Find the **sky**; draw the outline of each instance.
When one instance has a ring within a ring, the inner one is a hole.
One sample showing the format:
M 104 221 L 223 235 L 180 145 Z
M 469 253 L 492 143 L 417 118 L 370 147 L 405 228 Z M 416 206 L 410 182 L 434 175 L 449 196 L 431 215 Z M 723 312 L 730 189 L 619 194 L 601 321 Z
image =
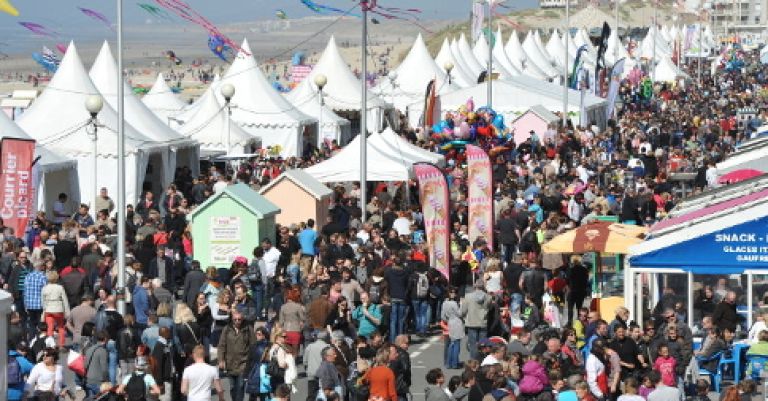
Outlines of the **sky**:
M 93 23 L 79 11 L 77 7 L 91 8 L 105 14 L 114 22 L 116 0 L 10 0 L 21 12 L 20 17 L 16 18 L 0 13 L 0 28 L 16 25 L 18 21 L 29 21 L 69 29 L 77 28 L 79 24 Z M 301 4 L 300 0 L 187 0 L 190 5 L 214 23 L 218 24 L 275 18 L 275 10 L 283 9 L 289 18 L 299 18 L 314 15 L 312 11 Z M 468 19 L 472 0 L 379 0 L 379 4 L 386 7 L 419 8 L 423 11 L 423 19 Z M 136 5 L 140 2 L 158 4 L 153 0 L 124 0 L 124 22 L 131 24 L 143 24 L 150 16 Z M 355 2 L 349 0 L 319 0 L 317 3 L 344 9 L 350 8 Z M 507 4 L 514 7 L 524 8 L 536 6 L 539 0 L 507 0 Z

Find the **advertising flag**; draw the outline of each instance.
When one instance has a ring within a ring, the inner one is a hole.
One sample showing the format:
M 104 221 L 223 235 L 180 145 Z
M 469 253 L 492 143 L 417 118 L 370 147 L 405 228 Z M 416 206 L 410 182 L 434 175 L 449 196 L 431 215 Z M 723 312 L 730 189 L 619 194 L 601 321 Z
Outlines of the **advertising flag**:
M 447 182 L 441 170 L 437 167 L 428 163 L 416 163 L 413 167 L 419 186 L 419 192 L 422 209 L 431 267 L 434 267 L 448 279 L 450 271 L 450 239 L 449 235 L 450 225 L 448 189 Z
M 32 171 L 34 161 L 35 141 L 26 139 L 4 138 L 0 143 L 0 184 L 3 188 L 0 192 L 0 216 L 3 220 L 5 226 L 13 228 L 17 237 L 23 237 L 29 219 L 32 215 L 34 194 L 33 193 L 33 175 Z
M 493 209 L 493 203 L 492 172 L 490 159 L 488 155 L 482 148 L 472 145 L 466 145 L 465 150 L 467 159 L 468 177 L 468 200 L 469 228 L 468 233 L 470 241 L 472 242 L 481 237 L 485 239 L 488 245 L 489 249 L 493 249 L 493 220 L 494 216 Z
M 616 62 L 612 68 L 610 76 L 610 84 L 607 97 L 608 106 L 606 112 L 606 120 L 610 119 L 613 113 L 616 97 L 617 97 L 621 81 L 624 70 L 625 58 L 622 58 Z

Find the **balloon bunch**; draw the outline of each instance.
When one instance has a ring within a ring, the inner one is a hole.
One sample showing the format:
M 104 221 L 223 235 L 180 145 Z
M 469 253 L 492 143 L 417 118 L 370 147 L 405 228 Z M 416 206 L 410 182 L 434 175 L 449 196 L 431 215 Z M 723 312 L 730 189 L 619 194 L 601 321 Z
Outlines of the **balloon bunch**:
M 505 124 L 503 115 L 496 113 L 491 107 L 481 107 L 475 110 L 474 100 L 471 98 L 454 112 L 447 112 L 444 119 L 433 125 L 431 137 L 441 144 L 441 149 L 446 152 L 454 148 L 463 148 L 467 143 L 491 144 L 507 141 L 510 134 Z

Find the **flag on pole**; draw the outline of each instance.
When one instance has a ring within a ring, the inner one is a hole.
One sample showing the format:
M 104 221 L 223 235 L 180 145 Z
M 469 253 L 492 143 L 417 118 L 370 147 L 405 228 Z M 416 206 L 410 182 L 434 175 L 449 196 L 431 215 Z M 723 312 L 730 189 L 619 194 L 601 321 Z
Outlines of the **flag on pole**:
M 610 119 L 613 114 L 614 107 L 616 98 L 618 94 L 622 76 L 624 71 L 625 58 L 620 58 L 614 65 L 611 70 L 610 79 L 610 85 L 608 90 L 607 101 L 608 103 L 606 111 L 606 120 Z
M 583 52 L 587 50 L 586 45 L 582 45 L 577 51 L 576 57 L 574 62 L 570 76 L 569 87 L 572 89 L 578 89 L 578 86 L 577 86 L 579 79 L 578 75 L 581 70 L 583 66 L 583 62 L 582 57 Z
M 494 217 L 493 208 L 493 195 L 492 197 L 493 185 L 491 162 L 489 156 L 482 148 L 468 144 L 464 147 L 467 160 L 468 177 L 467 181 L 468 189 L 468 198 L 469 230 L 468 235 L 471 243 L 481 237 L 486 240 L 489 249 L 493 249 L 493 221 Z
M 412 169 L 418 181 L 420 201 L 421 202 L 427 242 L 430 258 L 430 265 L 434 267 L 448 279 L 450 272 L 450 228 L 448 188 L 445 177 L 439 168 L 429 163 L 415 163 Z
M 595 77 L 599 78 L 601 70 L 606 68 L 605 55 L 608 45 L 608 40 L 610 36 L 611 31 L 610 27 L 606 21 L 603 24 L 601 35 L 597 52 L 597 56 L 595 70 Z M 595 87 L 598 92 L 601 85 L 598 83 Z
M 476 41 L 480 35 L 484 24 L 485 14 L 485 9 L 482 4 L 475 2 L 474 1 L 472 11 L 471 36 L 473 41 Z

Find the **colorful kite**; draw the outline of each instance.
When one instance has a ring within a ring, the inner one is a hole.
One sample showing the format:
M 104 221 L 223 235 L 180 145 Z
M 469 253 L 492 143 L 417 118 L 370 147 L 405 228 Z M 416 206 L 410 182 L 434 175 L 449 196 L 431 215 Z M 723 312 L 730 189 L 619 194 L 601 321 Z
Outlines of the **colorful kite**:
M 168 13 L 160 8 L 151 4 L 145 3 L 137 3 L 137 5 L 146 11 L 150 14 L 156 17 L 170 20 L 172 19 Z
M 208 45 L 210 50 L 218 57 L 223 61 L 228 62 L 235 57 L 235 53 L 230 46 L 227 45 L 222 37 L 215 35 L 210 35 L 208 39 Z
M 181 65 L 182 61 L 181 59 L 176 56 L 174 51 L 170 50 L 168 50 L 164 52 L 165 57 L 168 59 L 176 65 Z
M 99 21 L 106 25 L 109 29 L 113 30 L 112 24 L 106 16 L 94 10 L 86 8 L 78 7 L 79 10 L 84 14 L 89 17 Z
M 0 0 L 0 12 L 4 12 L 13 16 L 19 16 L 19 13 L 17 9 L 7 0 Z
M 31 22 L 19 22 L 19 24 L 33 33 L 41 36 L 54 37 L 58 36 L 58 34 L 51 30 L 40 24 L 35 23 Z
M 337 8 L 329 6 L 319 4 L 311 0 L 300 0 L 302 4 L 303 4 L 308 8 L 313 11 L 317 13 L 322 13 L 325 11 L 333 13 L 339 13 L 345 15 L 360 17 L 360 16 L 352 13 L 348 10 L 344 10 Z
M 172 12 L 179 17 L 195 24 L 203 28 L 211 35 L 221 37 L 225 44 L 234 50 L 241 51 L 241 48 L 234 42 L 225 35 L 213 24 L 182 0 L 155 0 L 158 4 L 168 11 Z
M 60 53 L 65 54 L 67 50 L 67 45 L 62 43 L 59 43 L 55 45 L 57 49 Z
M 284 10 L 279 9 L 277 10 L 276 11 L 276 17 L 280 19 L 287 19 L 287 15 Z
M 55 73 L 60 63 L 60 61 L 53 51 L 46 47 L 43 47 L 42 53 L 33 53 L 31 57 L 50 73 Z

